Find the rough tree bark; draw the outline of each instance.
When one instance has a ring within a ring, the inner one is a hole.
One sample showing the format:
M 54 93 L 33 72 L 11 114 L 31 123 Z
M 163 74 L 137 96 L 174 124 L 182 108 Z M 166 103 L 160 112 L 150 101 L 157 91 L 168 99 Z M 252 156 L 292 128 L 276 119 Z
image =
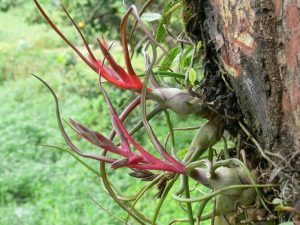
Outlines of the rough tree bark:
M 274 179 L 281 184 L 281 198 L 292 198 L 294 207 L 300 211 L 300 77 L 300 0 L 185 0 L 192 13 L 186 27 L 187 32 L 195 38 L 204 40 L 206 44 L 206 56 L 205 63 L 212 73 L 223 70 L 233 89 L 242 113 L 242 120 L 264 149 L 270 152 L 269 156 L 276 162 L 277 166 L 268 175 L 268 179 Z M 299 219 L 294 219 L 296 224 Z

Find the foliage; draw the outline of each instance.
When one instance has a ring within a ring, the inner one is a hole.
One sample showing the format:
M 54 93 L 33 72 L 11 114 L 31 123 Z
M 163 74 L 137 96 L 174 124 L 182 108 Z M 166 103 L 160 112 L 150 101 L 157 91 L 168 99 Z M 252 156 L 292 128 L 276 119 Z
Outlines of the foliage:
M 84 0 L 86 1 L 78 0 L 63 0 L 62 3 L 72 14 L 74 18 L 87 34 L 93 35 L 95 34 L 104 33 L 108 34 L 109 37 L 114 39 L 118 38 L 120 19 L 122 15 L 125 11 L 125 7 L 123 5 L 122 1 L 106 0 Z
M 69 12 L 70 10 L 72 16 L 77 23 L 80 28 L 87 34 L 88 38 L 92 37 L 96 35 L 97 36 L 101 33 L 105 33 L 107 37 L 114 39 L 118 39 L 119 28 L 120 20 L 122 15 L 126 9 L 121 1 L 105 0 L 87 0 L 83 1 L 79 0 L 64 0 L 60 1 L 52 0 L 44 0 L 46 1 L 41 1 L 50 12 L 51 10 L 51 15 L 54 19 L 56 24 L 66 26 L 70 25 L 70 24 L 66 16 L 61 9 L 61 6 L 65 7 Z M 30 12 L 27 16 L 27 21 L 32 24 L 41 23 L 45 23 L 45 21 L 42 17 L 37 10 L 31 7 L 28 11 Z
M 4 12 L 9 10 L 10 9 L 20 5 L 23 4 L 24 1 L 22 0 L 0 0 L 0 11 L 4 11 Z

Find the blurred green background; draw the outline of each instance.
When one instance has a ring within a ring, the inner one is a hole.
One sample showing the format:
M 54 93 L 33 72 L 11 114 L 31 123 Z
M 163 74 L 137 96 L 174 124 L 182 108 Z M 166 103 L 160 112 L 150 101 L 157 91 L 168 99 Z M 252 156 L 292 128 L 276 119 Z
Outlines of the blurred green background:
M 102 210 L 90 198 L 94 199 L 115 215 L 124 218 L 126 215 L 103 190 L 99 179 L 67 153 L 40 146 L 46 144 L 62 147 L 66 145 L 57 128 L 53 98 L 44 86 L 29 74 L 33 73 L 38 75 L 48 82 L 57 93 L 60 103 L 63 118 L 70 117 L 104 133 L 108 134 L 111 128 L 107 107 L 99 90 L 97 77 L 65 44 L 44 21 L 39 15 L 33 1 L 24 1 L 0 0 L 0 160 L 0 225 L 34 225 L 63 224 L 67 225 L 88 224 L 99 224 L 108 225 L 120 223 Z M 78 35 L 66 20 L 60 8 L 57 1 L 41 1 L 50 15 L 72 42 L 78 46 L 82 45 Z M 109 174 L 113 183 L 125 194 L 132 194 L 146 184 L 128 176 L 128 170 L 123 169 L 115 171 L 109 170 Z M 187 217 L 178 202 L 167 199 L 158 220 L 164 225 L 173 218 Z M 63 1 L 77 20 L 88 24 L 89 20 L 85 21 L 87 11 L 91 6 L 87 3 L 95 1 Z M 95 41 L 95 33 L 101 31 L 111 39 L 118 37 L 118 25 L 113 26 L 104 20 L 105 27 L 90 27 L 86 25 L 82 31 L 89 35 L 89 40 Z M 116 108 L 120 113 L 131 96 L 131 93 L 105 85 Z M 157 200 L 154 196 L 157 190 L 154 189 L 145 196 L 137 207 L 151 218 Z M 155 131 L 163 142 L 168 131 L 163 114 L 156 117 L 152 122 Z M 182 151 L 187 149 L 195 131 L 176 133 L 177 148 Z M 180 118 L 171 113 L 174 127 L 181 127 L 199 125 L 202 121 L 192 116 L 188 118 Z M 111 8 L 106 8 L 105 13 L 111 17 L 119 18 L 124 9 L 121 1 L 115 1 Z M 69 130 L 72 137 L 84 151 L 99 151 L 80 139 Z M 152 145 L 148 141 L 142 129 L 135 137 L 148 149 L 152 149 Z M 140 118 L 137 110 L 127 121 L 127 128 L 132 127 Z M 123 62 L 121 48 L 116 44 L 112 51 L 118 62 Z M 137 72 L 143 72 L 143 58 L 135 57 L 133 65 L 138 65 Z M 95 168 L 99 167 L 98 163 L 91 160 L 85 160 Z M 111 26 L 111 30 L 106 29 Z

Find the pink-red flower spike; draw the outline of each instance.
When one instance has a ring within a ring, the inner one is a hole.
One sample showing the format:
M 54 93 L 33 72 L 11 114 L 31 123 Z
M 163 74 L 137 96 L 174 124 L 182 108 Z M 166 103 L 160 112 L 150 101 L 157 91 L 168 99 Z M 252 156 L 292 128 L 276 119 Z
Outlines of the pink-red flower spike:
M 98 38 L 97 40 L 101 50 L 104 56 L 110 64 L 110 67 L 106 65 L 100 60 L 96 59 L 87 42 L 85 38 L 77 25 L 67 11 L 63 8 L 68 17 L 79 33 L 88 52 L 89 56 L 87 57 L 76 47 L 70 42 L 67 38 L 58 28 L 49 17 L 38 2 L 37 0 L 33 0 L 41 13 L 49 24 L 64 41 L 75 51 L 86 64 L 98 74 L 102 75 L 104 79 L 118 87 L 124 89 L 137 91 L 141 91 L 143 86 L 142 82 L 134 71 L 131 64 L 129 55 L 125 32 L 123 30 L 126 28 L 121 27 L 122 34 L 121 43 L 125 54 L 124 55 L 127 69 L 128 73 L 116 62 L 108 50 L 108 46 L 103 36 L 102 37 L 102 43 Z M 147 91 L 152 91 L 149 87 Z M 126 20 L 124 25 L 122 26 L 126 26 Z
M 129 168 L 148 170 L 158 170 L 167 171 L 184 174 L 185 172 L 185 165 L 178 161 L 166 152 L 163 156 L 164 160 L 159 159 L 147 151 L 132 138 L 121 121 L 114 108 L 105 90 L 100 86 L 102 91 L 104 95 L 106 101 L 109 107 L 112 124 L 120 141 L 121 145 L 118 147 L 111 141 L 98 132 L 90 129 L 70 119 L 71 124 L 76 132 L 91 143 L 105 150 L 110 152 L 124 157 L 124 158 L 117 160 L 112 161 L 99 159 L 103 161 L 111 163 L 112 168 L 128 167 Z M 134 146 L 139 153 L 135 152 L 131 150 L 130 144 Z
M 99 46 L 105 58 L 109 63 L 112 69 L 118 74 L 120 78 L 123 82 L 124 83 L 121 88 L 126 89 L 136 90 L 139 91 L 142 89 L 143 85 L 141 81 L 134 71 L 133 70 L 129 73 L 126 72 L 120 65 L 116 63 L 114 59 L 109 52 L 107 47 L 98 39 L 97 39 Z M 102 67 L 103 63 L 99 60 L 95 62 L 98 69 L 102 74 Z
M 122 159 L 116 159 L 108 157 L 104 157 L 98 160 L 103 161 L 111 163 L 112 168 L 116 169 L 117 168 L 125 167 L 137 169 L 150 170 L 157 170 L 168 171 L 182 174 L 186 172 L 183 163 L 181 168 L 168 162 L 159 159 L 154 156 L 148 152 L 141 146 L 135 142 L 133 138 L 127 139 L 127 135 L 123 135 L 122 131 L 124 130 L 118 125 L 120 124 L 116 119 L 115 115 L 112 115 L 114 122 L 115 126 L 120 131 L 117 134 L 121 141 L 121 146 L 117 146 L 112 142 L 98 132 L 90 129 L 75 121 L 71 119 L 69 119 L 75 131 L 81 136 L 91 143 L 107 151 L 125 157 Z M 140 154 L 132 151 L 129 145 L 129 141 L 140 153 Z M 122 128 L 125 126 L 121 123 Z

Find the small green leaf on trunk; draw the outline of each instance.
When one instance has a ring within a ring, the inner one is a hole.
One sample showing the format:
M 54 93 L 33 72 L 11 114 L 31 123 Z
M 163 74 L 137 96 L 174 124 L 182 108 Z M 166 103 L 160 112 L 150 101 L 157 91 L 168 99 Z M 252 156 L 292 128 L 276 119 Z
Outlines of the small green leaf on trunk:
M 152 22 L 160 19 L 161 18 L 161 14 L 157 13 L 144 13 L 141 17 L 142 21 L 145 22 Z
M 276 205 L 284 203 L 283 202 L 283 200 L 278 198 L 274 198 L 276 199 L 273 199 L 272 204 Z
M 189 80 L 192 85 L 194 85 L 197 78 L 197 74 L 195 70 L 192 68 L 188 71 L 189 75 Z

